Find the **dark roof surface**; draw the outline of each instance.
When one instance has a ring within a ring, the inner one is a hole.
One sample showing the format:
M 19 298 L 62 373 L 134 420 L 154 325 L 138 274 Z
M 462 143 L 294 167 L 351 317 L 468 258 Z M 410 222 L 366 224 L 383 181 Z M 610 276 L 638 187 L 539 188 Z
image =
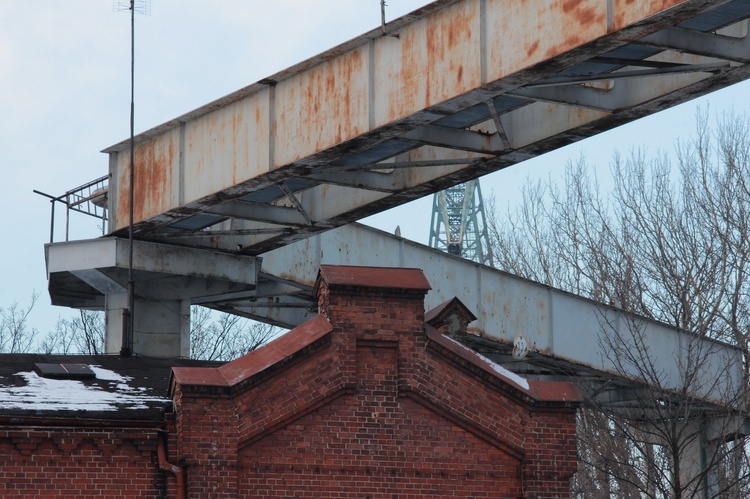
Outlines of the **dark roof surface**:
M 162 420 L 164 411 L 170 407 L 172 402 L 168 395 L 168 385 L 172 367 L 201 366 L 217 366 L 221 363 L 180 359 L 156 359 L 143 357 L 42 355 L 38 354 L 0 354 L 0 418 L 21 422 L 29 418 L 37 419 L 56 419 L 73 418 L 77 420 L 157 421 Z M 94 376 L 80 376 L 81 371 L 92 371 Z

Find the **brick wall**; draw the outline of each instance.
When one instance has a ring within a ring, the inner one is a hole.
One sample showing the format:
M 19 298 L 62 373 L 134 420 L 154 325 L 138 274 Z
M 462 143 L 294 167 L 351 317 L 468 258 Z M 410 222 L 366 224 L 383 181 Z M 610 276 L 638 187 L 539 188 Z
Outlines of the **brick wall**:
M 97 422 L 95 418 L 53 426 L 8 423 L 0 432 L 0 497 L 177 497 L 179 475 L 160 471 L 158 449 L 166 442 L 167 460 L 183 469 L 189 497 L 349 497 L 372 498 L 481 497 L 568 498 L 569 480 L 576 468 L 575 413 L 578 398 L 569 384 L 530 382 L 500 374 L 489 362 L 425 324 L 423 298 L 429 286 L 419 270 L 323 268 L 317 287 L 320 315 L 269 345 L 233 362 L 214 368 L 174 368 L 170 389 L 175 409 L 153 427 Z M 441 308 L 440 318 L 471 314 L 457 301 Z
M 398 350 L 395 344 L 370 342 L 359 345 L 356 351 L 357 386 L 354 393 L 344 395 L 241 450 L 242 479 L 240 489 L 248 497 L 288 497 L 291 491 L 295 497 L 371 497 L 519 497 L 520 460 L 412 400 L 399 395 Z
M 575 424 L 575 413 L 571 411 L 564 412 L 556 411 L 536 411 L 531 413 L 527 422 L 525 443 L 527 458 L 524 474 L 524 483 L 528 496 L 540 499 L 551 499 L 569 496 L 569 480 L 575 472 L 577 464 Z
M 156 432 L 123 428 L 92 428 L 62 427 L 50 428 L 19 427 L 0 430 L 0 497 L 7 498 L 53 497 L 78 498 L 99 498 L 164 497 L 167 493 L 167 482 L 164 473 L 159 471 L 156 459 L 157 442 L 158 436 Z
M 573 402 L 535 397 L 534 387 L 519 387 L 448 342 L 425 326 L 423 298 L 428 286 L 420 271 L 404 270 L 382 274 L 372 270 L 336 268 L 333 273 L 323 268 L 317 289 L 321 320 L 288 333 L 282 343 L 273 344 L 212 372 L 190 369 L 176 370 L 173 387 L 179 436 L 177 458 L 188 466 L 188 494 L 203 497 L 358 497 L 362 498 L 491 497 L 568 497 L 568 482 L 575 469 L 575 397 L 567 397 Z M 296 340 L 305 347 L 298 351 L 290 350 Z
M 237 442 L 238 420 L 232 401 L 225 395 L 217 391 L 184 393 L 179 389 L 174 396 L 175 404 L 180 410 L 176 425 L 177 435 L 177 449 L 191 449 L 190 454 L 171 452 L 170 461 L 174 463 L 179 462 L 186 467 L 186 473 L 189 486 L 189 497 L 233 498 L 237 484 Z

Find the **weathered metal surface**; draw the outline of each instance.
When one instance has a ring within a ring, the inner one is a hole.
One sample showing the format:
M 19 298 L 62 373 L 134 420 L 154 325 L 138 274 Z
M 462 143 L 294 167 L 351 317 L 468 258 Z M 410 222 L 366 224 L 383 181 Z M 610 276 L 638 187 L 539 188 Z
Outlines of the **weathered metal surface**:
M 612 26 L 612 30 L 618 30 L 635 23 L 647 17 L 660 12 L 668 11 L 669 8 L 682 4 L 689 8 L 693 6 L 687 2 L 683 2 L 679 0 L 612 0 L 613 8 L 610 14 Z M 674 15 L 679 16 L 680 12 L 674 12 Z
M 134 240 L 133 257 L 133 270 L 155 273 L 186 276 L 255 285 L 259 269 L 256 258 L 246 257 L 211 251 Z M 114 238 L 98 239 L 49 244 L 45 246 L 48 276 L 60 272 L 70 272 L 109 268 L 128 269 L 129 251 L 127 240 Z
M 179 203 L 179 180 L 177 176 L 179 171 L 179 129 L 173 129 L 166 132 L 157 140 L 142 143 L 135 149 L 134 200 L 133 219 L 136 221 L 148 218 L 151 214 L 166 211 Z M 111 176 L 116 178 L 115 184 L 118 189 L 116 197 L 117 204 L 109 208 L 114 214 L 112 228 L 127 224 L 129 220 L 129 166 L 110 171 Z M 122 151 L 115 156 L 115 165 L 130 165 L 130 151 Z
M 596 0 L 543 1 L 539 2 L 494 0 L 489 3 L 486 11 L 487 23 L 488 77 L 490 81 L 499 80 L 520 70 L 549 59 L 604 36 L 609 32 L 607 25 L 608 2 Z M 651 12 L 633 16 L 633 22 L 656 12 Z M 613 4 L 613 11 L 622 9 Z
M 746 17 L 750 16 L 750 4 L 744 0 L 536 0 L 439 0 L 386 26 L 387 37 L 378 29 L 138 136 L 136 151 L 135 229 L 139 239 L 164 240 L 179 238 L 180 243 L 257 254 L 522 161 L 748 77 Z M 112 233 L 121 233 L 128 222 L 127 141 L 110 147 Z M 224 248 L 215 239 L 196 233 L 230 217 L 244 222 L 229 224 L 235 235 Z M 266 205 L 255 218 L 242 202 Z M 415 166 L 388 170 L 387 162 Z M 282 215 L 278 207 L 297 211 L 297 216 Z M 416 163 L 435 159 L 435 167 Z M 443 161 L 456 158 L 455 166 Z
M 195 299 L 205 296 L 219 295 L 224 296 L 255 289 L 258 280 L 259 264 L 256 258 L 197 249 L 139 241 L 135 241 L 133 264 L 136 295 L 151 300 Z M 84 308 L 104 308 L 104 296 L 125 292 L 127 286 L 129 253 L 127 240 L 112 238 L 49 244 L 45 246 L 50 295 L 54 304 Z
M 270 90 L 266 88 L 247 97 L 220 108 L 197 119 L 184 122 L 184 140 L 180 147 L 184 160 L 183 203 L 193 202 L 203 197 L 208 193 L 218 192 L 260 175 L 269 169 L 269 98 Z
M 481 3 L 474 1 L 456 2 L 435 2 L 444 5 L 426 15 L 416 16 L 413 21 L 398 30 L 399 38 L 382 37 L 371 40 L 374 45 L 374 72 L 372 76 L 374 87 L 374 127 L 384 126 L 479 87 L 482 82 L 481 40 L 482 36 Z
M 295 282 L 300 286 L 296 294 L 309 294 L 321 265 L 371 265 L 375 262 L 384 267 L 421 268 L 432 289 L 426 296 L 426 307 L 430 309 L 457 296 L 478 318 L 470 326 L 470 330 L 479 336 L 509 345 L 517 334 L 524 334 L 535 353 L 613 375 L 623 375 L 605 356 L 599 341 L 606 333 L 628 337 L 633 327 L 642 328 L 647 348 L 653 362 L 662 370 L 664 387 L 681 388 L 681 366 L 687 365 L 686 355 L 689 349 L 711 353 L 698 378 L 709 380 L 721 380 L 719 389 L 708 382 L 700 396 L 709 399 L 719 399 L 730 386 L 736 389 L 742 380 L 742 354 L 738 348 L 690 334 L 661 323 L 627 314 L 621 310 L 530 281 L 358 224 L 351 224 L 263 254 L 263 274 Z M 267 303 L 263 309 L 253 307 L 251 302 L 243 301 L 243 313 L 261 318 L 268 309 Z M 274 320 L 278 321 L 284 310 L 274 310 Z M 221 305 L 226 310 L 231 310 L 232 304 L 229 300 Z M 285 322 L 294 324 L 291 317 Z
M 360 135 L 369 130 L 368 105 L 368 46 L 361 46 L 349 51 L 281 81 L 275 86 L 274 149 L 274 167 L 285 165 L 301 159 L 320 150 Z

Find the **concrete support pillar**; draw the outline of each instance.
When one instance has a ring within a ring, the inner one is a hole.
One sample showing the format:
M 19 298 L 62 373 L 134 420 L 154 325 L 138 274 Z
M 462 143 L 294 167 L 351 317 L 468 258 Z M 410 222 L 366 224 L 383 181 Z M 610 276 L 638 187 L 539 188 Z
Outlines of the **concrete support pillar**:
M 127 309 L 128 300 L 126 291 L 118 293 L 113 293 L 105 295 L 105 354 L 119 354 L 121 350 L 125 324 L 124 314 Z
M 188 357 L 190 353 L 189 335 L 190 331 L 190 300 L 170 299 L 151 300 L 135 297 L 133 337 L 133 354 L 163 358 Z M 123 338 L 125 310 L 127 309 L 127 292 L 106 295 L 105 308 L 106 332 L 105 337 L 105 354 L 120 354 Z
M 716 497 L 719 489 L 717 468 L 721 463 L 716 462 L 716 454 L 718 450 L 718 440 L 709 440 L 704 426 L 698 422 L 690 422 L 683 433 L 695 437 L 684 446 L 679 465 L 681 483 L 685 486 L 691 484 L 686 491 L 690 496 L 703 498 Z
M 252 296 L 257 285 L 260 262 L 256 257 L 134 240 L 132 270 L 129 265 L 130 241 L 118 238 L 103 238 L 91 240 L 50 244 L 46 246 L 50 293 L 53 303 L 78 308 L 100 308 L 103 300 L 105 313 L 105 353 L 110 354 L 121 354 L 128 299 L 127 286 L 132 271 L 135 293 L 132 353 L 138 355 L 163 358 L 190 357 L 190 302 L 197 297 L 205 300 L 226 295 Z

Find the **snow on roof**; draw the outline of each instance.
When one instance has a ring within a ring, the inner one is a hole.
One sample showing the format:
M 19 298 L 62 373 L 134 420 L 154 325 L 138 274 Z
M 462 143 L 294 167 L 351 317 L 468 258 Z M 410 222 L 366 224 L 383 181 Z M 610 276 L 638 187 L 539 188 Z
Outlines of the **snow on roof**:
M 15 375 L 25 380 L 26 384 L 17 386 L 0 386 L 0 410 L 49 411 L 89 411 L 106 412 L 124 409 L 147 409 L 155 404 L 170 404 L 169 398 L 152 394 L 152 389 L 144 387 L 134 387 L 127 384 L 134 379 L 96 365 L 89 365 L 96 375 L 95 383 L 87 383 L 77 380 L 53 379 L 41 377 L 33 371 L 17 372 Z
M 465 351 L 478 357 L 482 360 L 499 375 L 513 382 L 526 390 L 530 390 L 528 380 L 499 365 L 490 359 L 477 352 L 448 336 L 443 335 L 444 338 L 455 344 Z

